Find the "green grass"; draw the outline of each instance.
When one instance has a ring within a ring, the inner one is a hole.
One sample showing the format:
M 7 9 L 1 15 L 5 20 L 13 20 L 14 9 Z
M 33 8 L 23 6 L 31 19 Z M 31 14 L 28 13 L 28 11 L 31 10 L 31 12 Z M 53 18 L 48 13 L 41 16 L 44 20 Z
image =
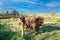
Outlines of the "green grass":
M 27 34 L 24 35 L 24 38 L 21 37 L 20 28 L 18 25 L 17 19 L 16 18 L 13 18 L 9 19 L 0 19 L 0 40 L 60 40 L 60 19 L 58 18 L 59 19 L 55 18 L 46 18 L 44 21 L 44 25 L 42 26 L 40 26 L 39 34 L 37 35 L 35 35 L 34 31 L 30 29 L 28 29 L 26 30 Z

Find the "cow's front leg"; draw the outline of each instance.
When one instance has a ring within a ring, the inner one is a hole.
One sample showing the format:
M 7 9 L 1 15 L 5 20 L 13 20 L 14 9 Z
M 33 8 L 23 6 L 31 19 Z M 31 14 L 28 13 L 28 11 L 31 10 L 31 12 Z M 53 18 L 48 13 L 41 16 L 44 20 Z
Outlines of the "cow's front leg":
M 38 34 L 38 32 L 35 26 L 34 25 L 33 30 L 34 30 L 36 35 Z

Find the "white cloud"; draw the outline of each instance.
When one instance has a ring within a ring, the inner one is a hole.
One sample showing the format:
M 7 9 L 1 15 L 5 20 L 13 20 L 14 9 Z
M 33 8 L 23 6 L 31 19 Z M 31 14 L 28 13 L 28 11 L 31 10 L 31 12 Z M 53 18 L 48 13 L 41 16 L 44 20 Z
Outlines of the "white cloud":
M 46 4 L 43 6 L 51 7 L 55 7 L 60 5 L 60 3 L 52 2 Z
M 36 4 L 36 2 L 28 0 L 11 0 L 11 1 L 16 3 L 17 2 L 25 2 L 33 4 Z
M 2 5 L 2 2 L 0 2 L 0 5 Z
M 4 3 L 0 2 L 0 9 L 2 9 L 3 4 Z
M 32 1 L 27 1 L 29 0 L 25 1 L 22 2 L 32 3 L 30 4 L 36 4 L 36 2 Z
M 16 2 L 23 2 L 25 0 L 11 0 L 9 1 Z

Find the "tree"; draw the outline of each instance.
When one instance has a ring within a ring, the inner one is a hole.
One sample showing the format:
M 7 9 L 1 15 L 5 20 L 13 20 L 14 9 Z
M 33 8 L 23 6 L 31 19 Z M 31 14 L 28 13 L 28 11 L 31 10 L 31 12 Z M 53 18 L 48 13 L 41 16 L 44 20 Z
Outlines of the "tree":
M 14 17 L 19 17 L 19 15 L 20 15 L 18 11 L 14 10 L 11 12 L 11 16 Z
M 5 14 L 9 14 L 9 10 L 8 12 L 7 10 Z
M 56 12 L 52 12 L 51 15 L 54 16 L 56 15 Z
M 15 10 L 14 10 L 10 13 L 14 15 L 19 15 L 19 12 Z

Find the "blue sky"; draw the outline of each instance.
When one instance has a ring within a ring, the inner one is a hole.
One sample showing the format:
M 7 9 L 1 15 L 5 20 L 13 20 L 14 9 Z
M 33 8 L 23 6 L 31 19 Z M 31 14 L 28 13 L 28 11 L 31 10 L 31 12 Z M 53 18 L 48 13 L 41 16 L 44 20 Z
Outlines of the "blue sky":
M 22 13 L 48 13 L 55 12 L 60 13 L 60 0 L 0 0 L 0 11 L 4 10 L 4 8 L 7 8 L 9 10 L 16 10 Z

